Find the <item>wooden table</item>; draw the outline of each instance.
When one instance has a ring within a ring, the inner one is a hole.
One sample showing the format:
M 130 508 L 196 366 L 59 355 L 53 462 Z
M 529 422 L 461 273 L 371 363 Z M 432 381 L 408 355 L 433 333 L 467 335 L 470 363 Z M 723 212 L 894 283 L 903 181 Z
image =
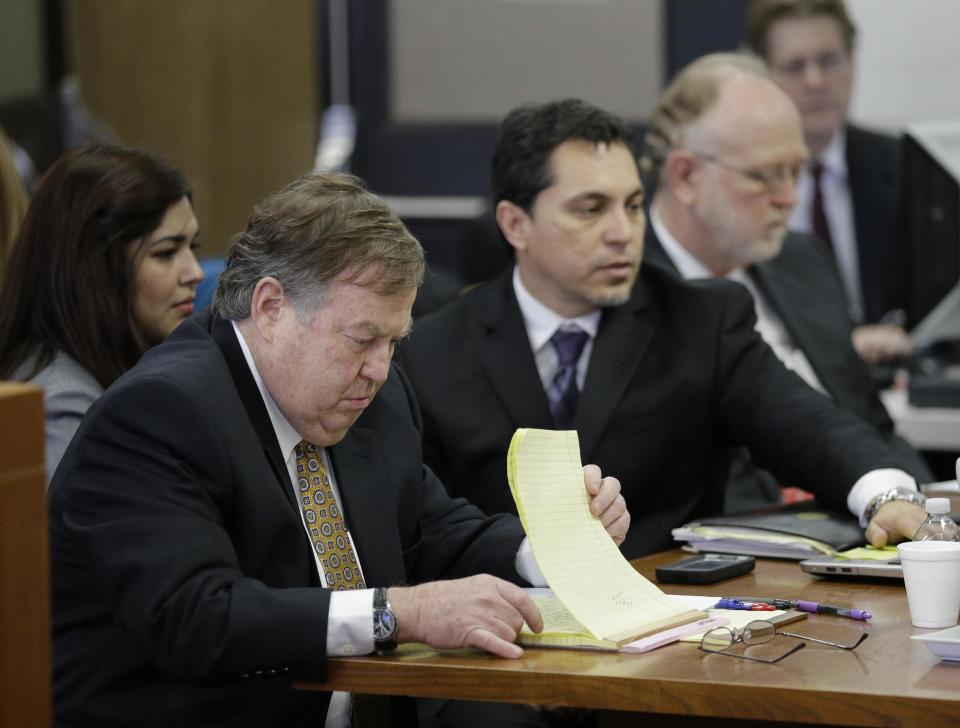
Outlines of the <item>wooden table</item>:
M 420 645 L 406 645 L 395 655 L 329 659 L 326 683 L 302 683 L 301 688 L 555 705 L 649 713 L 642 724 L 687 725 L 700 719 L 735 719 L 852 726 L 944 726 L 960 724 L 960 664 L 941 662 L 910 636 L 928 631 L 911 627 L 902 583 L 834 581 L 803 574 L 796 563 L 758 559 L 756 572 L 710 586 L 664 585 L 665 591 L 675 593 L 799 598 L 867 610 L 874 615 L 867 628 L 871 636 L 853 652 L 811 644 L 777 664 L 760 664 L 721 655 L 707 655 L 690 643 L 676 643 L 642 655 L 528 648 L 520 660 L 497 659 L 476 651 L 437 652 Z M 652 580 L 655 566 L 682 557 L 678 550 L 634 561 L 635 568 Z M 843 618 L 812 614 L 808 619 L 790 626 L 814 636 L 817 625 L 829 629 L 823 621 Z

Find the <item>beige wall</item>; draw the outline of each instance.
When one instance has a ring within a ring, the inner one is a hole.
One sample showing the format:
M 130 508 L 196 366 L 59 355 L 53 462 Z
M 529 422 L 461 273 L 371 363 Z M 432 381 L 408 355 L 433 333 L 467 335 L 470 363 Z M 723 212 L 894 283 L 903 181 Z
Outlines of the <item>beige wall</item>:
M 202 256 L 223 252 L 233 234 L 242 229 L 256 201 L 311 168 L 316 143 L 318 98 L 316 21 L 313 0 L 165 0 L 151 3 L 138 0 L 73 0 L 68 11 L 73 59 L 87 106 L 114 128 L 124 142 L 162 153 L 185 172 L 192 186 L 201 227 Z

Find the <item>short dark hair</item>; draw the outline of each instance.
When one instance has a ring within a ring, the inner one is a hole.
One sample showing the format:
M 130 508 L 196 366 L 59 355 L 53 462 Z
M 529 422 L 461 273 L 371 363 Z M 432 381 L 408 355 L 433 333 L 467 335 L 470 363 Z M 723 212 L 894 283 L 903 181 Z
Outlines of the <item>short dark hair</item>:
M 42 178 L 28 207 L 7 262 L 0 288 L 0 378 L 9 378 L 30 357 L 36 355 L 31 370 L 22 378 L 30 379 L 52 361 L 57 352 L 65 352 L 106 387 L 136 363 L 149 344 L 134 320 L 135 271 L 131 243 L 145 243 L 147 236 L 159 226 L 167 209 L 192 193 L 183 175 L 166 161 L 145 152 L 117 145 L 93 144 L 79 147 L 62 156 Z
M 244 231 L 234 237 L 212 304 L 212 309 L 225 319 L 240 320 L 249 317 L 254 288 L 261 279 L 269 276 L 277 279 L 300 311 L 311 311 L 321 304 L 328 284 L 345 271 L 361 285 L 367 285 L 381 295 L 392 295 L 420 286 L 425 268 L 424 254 L 420 245 L 381 197 L 367 190 L 361 179 L 346 174 L 310 172 L 268 197 L 256 207 Z
M 840 27 L 847 52 L 851 52 L 854 46 L 856 29 L 846 9 L 844 0 L 752 0 L 748 7 L 745 23 L 746 42 L 751 51 L 764 58 L 767 58 L 769 31 L 776 22 L 783 19 L 797 19 L 819 17 L 827 17 L 836 20 Z
M 491 187 L 494 201 L 507 200 L 529 212 L 537 195 L 552 183 L 548 159 L 553 150 L 568 140 L 583 140 L 595 143 L 621 143 L 630 148 L 634 137 L 634 131 L 619 117 L 578 99 L 567 99 L 535 105 L 525 105 L 511 111 L 502 122 L 492 161 Z

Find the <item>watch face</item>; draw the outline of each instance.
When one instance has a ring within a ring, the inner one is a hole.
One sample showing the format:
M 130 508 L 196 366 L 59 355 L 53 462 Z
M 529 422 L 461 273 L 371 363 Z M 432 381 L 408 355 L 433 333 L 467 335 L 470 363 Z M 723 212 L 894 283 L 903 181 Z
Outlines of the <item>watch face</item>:
M 376 641 L 387 640 L 394 636 L 396 629 L 396 619 L 392 611 L 386 609 L 378 608 L 374 610 L 374 637 Z

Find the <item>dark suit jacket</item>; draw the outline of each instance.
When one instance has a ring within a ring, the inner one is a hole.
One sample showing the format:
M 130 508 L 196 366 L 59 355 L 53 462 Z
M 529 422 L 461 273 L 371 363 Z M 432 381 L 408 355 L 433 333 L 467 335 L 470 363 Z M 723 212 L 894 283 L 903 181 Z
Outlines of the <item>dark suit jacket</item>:
M 852 346 L 851 331 L 842 285 L 829 252 L 820 241 L 811 236 L 792 232 L 786 236 L 781 253 L 773 259 L 750 267 L 747 272 L 781 321 L 797 347 L 803 351 L 822 385 L 838 405 L 854 413 L 873 426 L 910 466 L 906 469 L 922 482 L 929 482 L 932 477 L 925 463 L 907 443 L 894 434 L 894 426 L 880 399 L 877 385 Z M 737 483 L 730 482 L 727 510 L 743 510 L 779 500 L 779 484 L 768 474 L 758 473 L 748 465 L 738 464 L 735 468 Z M 648 225 L 643 258 L 676 271 L 674 264 L 664 251 L 652 228 Z
M 322 726 L 330 695 L 291 690 L 295 677 L 323 678 L 329 591 L 322 588 L 292 488 L 267 412 L 228 321 L 204 313 L 186 323 L 111 387 L 90 410 L 57 471 L 50 492 L 55 709 L 58 726 Z M 486 519 L 466 502 L 450 499 L 433 473 L 422 465 L 418 410 L 408 383 L 394 367 L 382 390 L 343 440 L 330 450 L 344 510 L 368 586 L 389 585 L 488 572 L 519 581 L 513 562 L 523 534 L 515 518 Z
M 900 181 L 901 177 L 900 160 L 901 141 L 897 138 L 867 130 L 853 125 L 847 125 L 846 154 L 859 261 L 861 286 L 864 302 L 864 319 L 866 323 L 877 322 L 886 312 L 906 308 L 908 277 L 908 246 L 903 232 Z
M 785 369 L 754 331 L 753 301 L 742 286 L 719 280 L 687 282 L 653 264 L 644 264 L 629 303 L 604 310 L 575 418 L 583 463 L 597 463 L 605 473 L 619 478 L 633 521 L 623 549 L 629 558 L 671 546 L 670 530 L 690 519 L 720 512 L 731 447 L 747 444 L 786 480 L 814 490 L 826 505 L 844 510 L 846 493 L 859 476 L 877 466 L 903 467 L 903 459 L 886 447 L 873 430 L 814 391 Z M 551 417 L 511 282 L 510 270 L 491 283 L 474 289 L 439 312 L 416 322 L 412 335 L 400 348 L 401 360 L 416 391 L 424 416 L 424 456 L 453 494 L 465 496 L 488 513 L 515 511 L 506 478 L 506 454 L 511 437 L 517 427 L 552 428 Z

